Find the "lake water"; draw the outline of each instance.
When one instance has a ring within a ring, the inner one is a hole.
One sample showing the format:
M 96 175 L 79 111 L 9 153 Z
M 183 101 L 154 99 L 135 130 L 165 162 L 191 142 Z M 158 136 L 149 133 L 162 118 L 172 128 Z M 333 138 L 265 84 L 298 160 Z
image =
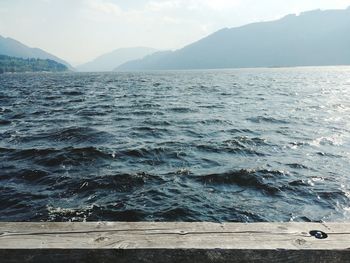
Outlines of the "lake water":
M 99 220 L 126 221 L 201 221 L 224 222 L 293 221 L 344 221 L 350 219 L 350 67 L 330 67 L 326 68 L 253 69 L 211 71 L 192 71 L 133 73 L 104 73 L 16 74 L 0 75 L 0 221 L 86 221 Z

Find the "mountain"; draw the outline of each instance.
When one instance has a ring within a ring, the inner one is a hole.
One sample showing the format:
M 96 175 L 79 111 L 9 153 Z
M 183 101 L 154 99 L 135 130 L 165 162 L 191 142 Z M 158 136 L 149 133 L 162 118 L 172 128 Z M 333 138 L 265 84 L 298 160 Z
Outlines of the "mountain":
M 207 37 L 176 51 L 156 53 L 141 60 L 128 62 L 120 66 L 117 70 L 152 70 L 175 69 L 199 69 L 222 68 L 255 67 L 278 67 L 301 66 L 346 65 L 350 65 L 350 7 L 345 10 L 330 10 L 324 11 L 318 10 L 301 13 L 300 15 L 289 15 L 276 21 L 256 23 L 229 29 L 223 29 Z
M 86 71 L 84 72 L 93 71 L 111 71 L 122 64 L 128 61 L 142 58 L 147 55 L 154 53 L 156 50 L 151 48 L 143 47 L 136 47 L 134 48 L 124 48 L 115 50 L 109 53 L 103 55 L 97 58 L 92 61 L 77 67 L 78 71 Z
M 3 55 L 0 55 L 0 73 L 13 72 L 11 73 L 18 72 L 60 72 L 69 70 L 66 66 L 53 60 L 45 59 L 29 58 L 23 59 L 25 58 L 11 57 Z
M 31 48 L 25 45 L 18 41 L 11 38 L 5 38 L 1 36 L 0 37 L 0 54 L 3 55 L 14 57 L 23 58 L 35 58 L 42 59 L 47 60 L 45 59 L 53 60 L 66 66 L 70 69 L 73 69 L 71 65 L 65 61 L 57 57 L 38 48 Z

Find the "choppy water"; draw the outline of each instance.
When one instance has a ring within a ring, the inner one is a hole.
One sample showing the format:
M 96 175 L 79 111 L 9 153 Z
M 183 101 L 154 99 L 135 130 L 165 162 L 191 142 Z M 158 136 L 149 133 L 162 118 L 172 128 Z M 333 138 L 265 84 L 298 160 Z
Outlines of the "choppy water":
M 87 74 L 70 73 L 64 74 L 20 74 L 0 75 L 0 221 L 64 221 L 68 220 L 165 221 L 342 221 L 350 219 L 350 68 L 331 68 L 261 69 L 174 72 Z

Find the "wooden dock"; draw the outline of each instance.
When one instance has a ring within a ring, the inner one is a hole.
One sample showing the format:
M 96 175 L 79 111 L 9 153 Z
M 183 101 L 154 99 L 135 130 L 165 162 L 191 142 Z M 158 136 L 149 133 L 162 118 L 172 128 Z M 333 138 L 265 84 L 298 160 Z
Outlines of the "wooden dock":
M 255 223 L 251 224 L 237 223 L 226 223 L 222 224 L 210 223 L 126 223 L 112 222 L 78 223 L 13 223 L 1 222 L 0 227 L 0 263 L 19 262 L 29 262 L 38 263 L 42 262 L 65 263 L 75 262 L 100 263 L 136 263 L 140 262 L 157 263 L 257 262 L 291 262 L 324 263 L 350 262 L 350 223 Z

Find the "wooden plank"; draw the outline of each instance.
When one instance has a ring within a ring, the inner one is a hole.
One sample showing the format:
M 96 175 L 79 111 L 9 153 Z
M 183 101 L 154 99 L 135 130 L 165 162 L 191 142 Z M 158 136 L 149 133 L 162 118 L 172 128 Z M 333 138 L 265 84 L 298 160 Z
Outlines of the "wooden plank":
M 238 223 L 226 223 L 222 224 L 210 223 L 150 223 L 106 222 L 72 223 L 36 223 L 32 222 L 24 223 L 2 222 L 0 226 L 0 262 L 124 262 L 160 262 L 164 263 L 187 262 L 283 262 L 350 262 L 350 223 L 256 223 L 252 224 Z M 309 232 L 313 230 L 323 231 L 329 236 L 325 239 L 318 239 Z

